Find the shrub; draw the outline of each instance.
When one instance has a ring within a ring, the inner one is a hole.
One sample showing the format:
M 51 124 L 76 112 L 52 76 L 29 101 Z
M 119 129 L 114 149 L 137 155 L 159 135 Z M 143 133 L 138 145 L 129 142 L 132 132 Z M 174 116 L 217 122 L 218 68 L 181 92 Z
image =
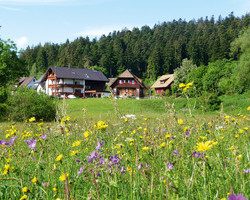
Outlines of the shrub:
M 10 105 L 11 111 L 8 117 L 12 120 L 19 121 L 23 121 L 32 117 L 35 117 L 37 120 L 42 119 L 45 121 L 51 121 L 55 119 L 56 113 L 56 99 L 53 99 L 45 94 L 38 94 L 35 90 L 26 88 L 18 88 L 7 100 L 9 107 Z
M 4 103 L 7 99 L 7 92 L 5 88 L 4 87 L 0 87 L 0 103 Z
M 205 111 L 214 111 L 220 109 L 220 104 L 221 106 L 222 101 L 220 100 L 218 95 L 214 93 L 202 92 L 204 93 L 200 96 L 199 100 L 199 104 L 202 110 Z

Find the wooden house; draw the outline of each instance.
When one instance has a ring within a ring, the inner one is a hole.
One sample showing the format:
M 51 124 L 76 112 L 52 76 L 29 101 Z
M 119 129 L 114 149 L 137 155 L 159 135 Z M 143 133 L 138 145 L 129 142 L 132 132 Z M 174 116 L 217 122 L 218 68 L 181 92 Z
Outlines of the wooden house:
M 139 98 L 139 97 L 143 97 L 143 90 L 147 88 L 145 86 L 142 81 L 142 80 L 132 73 L 130 69 L 129 71 L 128 69 L 126 70 L 116 78 L 111 78 L 108 84 L 110 87 L 112 91 L 112 94 L 116 97 L 127 97 L 129 96 Z
M 72 95 L 80 97 L 102 97 L 103 93 L 108 93 L 105 90 L 105 85 L 108 80 L 104 74 L 100 71 L 95 70 L 78 68 L 60 67 L 50 67 L 45 74 L 41 82 L 45 81 L 45 88 L 46 94 L 50 95 L 59 96 L 65 96 Z
M 153 89 L 155 89 L 155 94 L 161 94 L 171 89 L 171 85 L 174 81 L 174 74 L 167 74 L 169 75 L 164 75 L 162 76 L 158 79 L 157 80 L 151 87 Z

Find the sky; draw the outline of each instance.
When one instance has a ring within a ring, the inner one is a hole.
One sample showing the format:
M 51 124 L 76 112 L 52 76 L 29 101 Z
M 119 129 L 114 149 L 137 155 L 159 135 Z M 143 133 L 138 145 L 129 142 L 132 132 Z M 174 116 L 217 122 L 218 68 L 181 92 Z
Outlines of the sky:
M 131 30 L 135 27 L 140 28 L 145 25 L 152 27 L 156 24 L 180 19 L 188 21 L 190 20 L 208 17 L 210 19 L 213 15 L 217 20 L 220 14 L 224 18 L 233 12 L 235 16 L 240 17 L 250 12 L 250 0 L 0 0 L 0 38 L 4 40 L 10 39 L 16 44 L 19 50 L 24 49 L 28 46 L 34 46 L 40 43 L 43 44 L 47 42 L 60 44 L 65 42 L 68 38 L 71 42 L 78 37 L 100 38 L 103 34 L 107 35 L 115 30 L 120 31 L 125 28 Z

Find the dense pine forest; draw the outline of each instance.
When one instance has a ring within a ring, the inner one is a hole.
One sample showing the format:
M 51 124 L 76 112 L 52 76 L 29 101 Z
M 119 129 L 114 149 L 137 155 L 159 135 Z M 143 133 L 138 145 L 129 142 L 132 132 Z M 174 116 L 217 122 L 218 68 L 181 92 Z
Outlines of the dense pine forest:
M 20 58 L 25 62 L 30 74 L 38 76 L 44 73 L 49 66 L 59 66 L 85 68 L 90 68 L 94 66 L 98 69 L 102 70 L 108 77 L 115 77 L 128 67 L 136 74 L 144 79 L 148 79 L 155 80 L 159 75 L 171 73 L 181 65 L 182 61 L 186 58 L 191 61 L 195 66 L 207 65 L 218 60 L 226 59 L 237 60 L 240 52 L 231 53 L 230 45 L 239 35 L 240 33 L 248 28 L 250 24 L 250 15 L 247 14 L 241 17 L 235 17 L 232 13 L 224 18 L 220 17 L 216 19 L 212 17 L 201 18 L 197 20 L 186 21 L 181 19 L 170 22 L 164 22 L 153 27 L 145 26 L 131 30 L 125 28 L 121 31 L 114 31 L 108 35 L 103 35 L 98 39 L 90 40 L 87 36 L 86 38 L 80 37 L 71 42 L 68 40 L 62 44 L 47 43 L 43 45 L 40 44 L 36 46 L 28 47 L 21 53 Z

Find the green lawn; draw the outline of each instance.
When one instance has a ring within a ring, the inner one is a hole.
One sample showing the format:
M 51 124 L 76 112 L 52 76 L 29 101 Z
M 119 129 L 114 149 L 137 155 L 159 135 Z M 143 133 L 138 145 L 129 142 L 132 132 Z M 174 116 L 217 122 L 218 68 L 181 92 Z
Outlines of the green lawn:
M 90 98 L 86 99 L 70 99 L 64 100 L 67 106 L 66 110 L 68 115 L 75 119 L 81 120 L 84 117 L 90 119 L 108 119 L 129 114 L 140 115 L 151 118 L 155 118 L 168 113 L 170 108 L 165 104 L 167 103 L 174 104 L 174 109 L 178 115 L 189 115 L 187 100 L 185 98 L 169 99 L 171 98 L 163 99 L 138 99 L 140 100 L 132 99 L 118 99 L 114 100 L 107 98 L 98 99 L 94 98 Z M 242 95 L 224 96 L 220 97 L 222 101 L 223 111 L 227 114 L 236 115 L 239 113 L 244 114 L 248 113 L 246 109 L 250 104 L 250 94 L 244 94 Z M 192 99 L 190 100 L 192 107 L 191 111 L 193 115 L 212 116 L 217 115 L 221 110 L 210 112 L 203 113 L 198 104 L 200 99 Z M 84 107 L 86 110 L 86 115 L 84 116 L 82 110 Z M 196 100 L 196 106 L 194 110 L 193 107 L 195 103 Z M 117 116 L 115 114 L 117 110 L 118 112 Z

